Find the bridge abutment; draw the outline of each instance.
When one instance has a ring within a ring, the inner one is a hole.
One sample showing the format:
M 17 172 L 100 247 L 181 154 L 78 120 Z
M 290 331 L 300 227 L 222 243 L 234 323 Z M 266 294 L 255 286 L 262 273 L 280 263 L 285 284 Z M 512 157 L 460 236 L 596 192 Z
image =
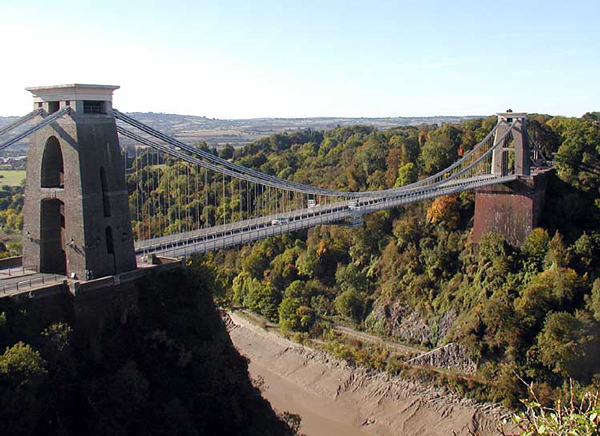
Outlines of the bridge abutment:
M 477 244 L 485 233 L 494 232 L 502 234 L 508 242 L 514 245 L 521 245 L 527 237 L 530 231 L 538 225 L 544 207 L 548 173 L 544 172 L 518 178 L 517 180 L 504 184 L 480 188 L 475 191 L 475 213 L 472 240 Z
M 537 226 L 544 206 L 547 181 L 547 173 L 531 172 L 531 162 L 538 162 L 539 158 L 531 148 L 526 129 L 526 113 L 514 113 L 509 110 L 498 114 L 498 123 L 495 134 L 494 141 L 496 147 L 493 153 L 491 173 L 502 178 L 512 174 L 517 176 L 516 180 L 502 184 L 476 189 L 474 230 L 472 238 L 475 243 L 479 242 L 483 234 L 490 232 L 501 233 L 509 243 L 517 246 L 523 244 L 531 230 Z

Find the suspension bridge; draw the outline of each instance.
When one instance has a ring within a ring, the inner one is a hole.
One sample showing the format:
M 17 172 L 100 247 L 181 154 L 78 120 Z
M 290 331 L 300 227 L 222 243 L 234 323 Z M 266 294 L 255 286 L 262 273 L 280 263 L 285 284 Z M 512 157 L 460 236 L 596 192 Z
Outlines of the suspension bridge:
M 0 151 L 31 137 L 27 165 L 26 200 L 24 211 L 24 263 L 30 262 L 43 271 L 90 279 L 133 269 L 140 263 L 153 256 L 180 257 L 217 250 L 315 226 L 339 222 L 359 223 L 364 214 L 473 189 L 506 184 L 530 175 L 531 168 L 539 165 L 540 157 L 525 127 L 525 115 L 509 112 L 498 114 L 498 123 L 486 136 L 458 161 L 439 172 L 415 183 L 385 190 L 352 192 L 306 185 L 259 172 L 178 140 L 112 107 L 112 92 L 119 87 L 92 85 L 64 85 L 55 87 L 27 88 L 34 94 L 34 111 L 0 130 Z

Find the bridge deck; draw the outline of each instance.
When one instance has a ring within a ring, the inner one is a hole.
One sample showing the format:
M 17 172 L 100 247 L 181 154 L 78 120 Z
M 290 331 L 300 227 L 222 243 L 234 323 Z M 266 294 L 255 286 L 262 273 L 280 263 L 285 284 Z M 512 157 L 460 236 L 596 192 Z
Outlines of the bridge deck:
M 269 215 L 261 217 L 173 235 L 164 236 L 136 242 L 136 256 L 142 257 L 152 254 L 173 257 L 181 257 L 196 253 L 203 253 L 258 240 L 268 237 L 316 226 L 357 218 L 365 214 L 471 189 L 515 180 L 517 176 L 512 175 L 503 177 L 490 176 L 479 176 L 469 179 L 454 180 L 434 186 L 413 190 L 409 190 L 394 197 L 370 198 L 360 200 L 357 204 L 359 208 L 349 209 L 347 200 L 311 208 L 300 209 L 289 212 Z M 272 224 L 274 219 L 287 218 L 288 223 Z

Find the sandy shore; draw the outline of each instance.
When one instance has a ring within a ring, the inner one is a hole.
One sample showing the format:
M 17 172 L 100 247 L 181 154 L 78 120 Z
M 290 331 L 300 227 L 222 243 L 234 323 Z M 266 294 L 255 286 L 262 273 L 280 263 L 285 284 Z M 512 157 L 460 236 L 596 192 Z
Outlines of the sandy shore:
M 268 367 L 255 363 L 251 363 L 249 369 L 253 377 L 262 376 L 265 382 L 266 388 L 262 395 L 269 400 L 274 408 L 280 411 L 287 411 L 300 415 L 302 419 L 302 431 L 308 436 L 362 436 L 371 434 L 361 430 L 362 424 L 355 422 L 354 411 L 350 408 L 346 409 L 342 405 L 299 388 L 296 384 L 292 383 L 270 371 Z
M 359 368 L 354 368 L 337 359 L 333 359 L 325 353 L 291 342 L 274 333 L 267 332 L 235 314 L 231 314 L 230 336 L 237 349 L 251 360 L 249 368 L 252 378 L 262 377 L 265 382 L 264 396 L 269 400 L 275 409 L 299 414 L 302 418 L 302 431 L 308 436 L 362 436 L 366 435 L 389 436 L 444 436 L 477 434 L 481 436 L 497 435 L 496 426 L 503 409 L 460 398 L 442 389 L 424 386 L 384 374 L 373 374 Z

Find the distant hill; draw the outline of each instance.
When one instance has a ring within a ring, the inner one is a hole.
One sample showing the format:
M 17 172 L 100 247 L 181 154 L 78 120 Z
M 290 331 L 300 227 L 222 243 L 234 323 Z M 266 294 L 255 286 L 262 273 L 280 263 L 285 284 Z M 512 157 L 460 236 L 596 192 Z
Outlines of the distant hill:
M 321 117 L 305 118 L 268 118 L 236 119 L 230 120 L 172 114 L 152 113 L 130 113 L 129 115 L 151 126 L 185 142 L 191 143 L 202 140 L 213 146 L 229 144 L 236 146 L 243 145 L 269 135 L 306 129 L 321 130 L 333 129 L 338 126 L 361 125 L 372 125 L 382 130 L 399 126 L 429 124 L 453 123 L 472 118 L 479 118 L 479 116 L 462 117 L 458 116 L 412 117 L 368 118 Z
M 228 120 L 186 115 L 151 113 L 131 113 L 127 114 L 142 122 L 182 141 L 188 143 L 194 143 L 198 141 L 205 141 L 212 146 L 221 146 L 227 144 L 235 146 L 240 146 L 272 134 L 288 132 L 305 129 L 322 130 L 332 129 L 338 126 L 361 125 L 371 125 L 383 130 L 399 126 L 450 123 L 456 123 L 466 119 L 480 118 L 480 116 L 451 116 L 417 117 L 361 118 L 327 117 L 301 118 L 270 118 L 236 119 Z M 0 117 L 0 128 L 14 121 L 19 117 Z

